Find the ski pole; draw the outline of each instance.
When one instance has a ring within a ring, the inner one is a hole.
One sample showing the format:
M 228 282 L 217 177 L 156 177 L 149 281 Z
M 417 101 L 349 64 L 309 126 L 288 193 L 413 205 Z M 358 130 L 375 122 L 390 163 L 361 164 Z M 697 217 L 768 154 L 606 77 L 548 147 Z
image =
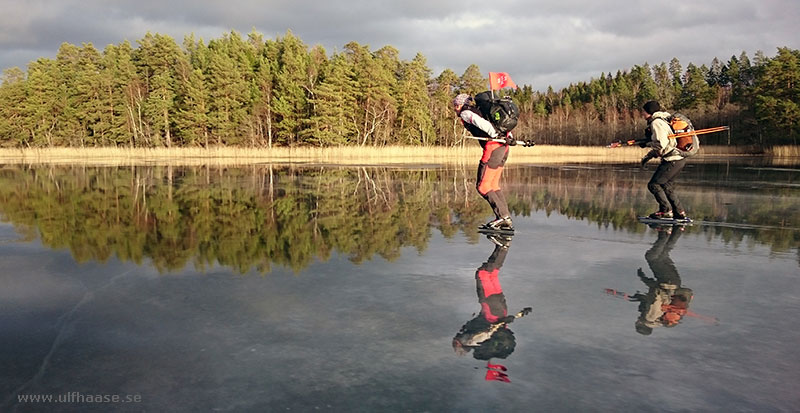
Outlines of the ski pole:
M 465 137 L 476 140 L 485 141 L 491 142 L 506 143 L 506 139 L 492 138 L 479 137 L 469 136 Z M 525 147 L 532 147 L 536 144 L 531 140 L 515 140 L 516 144 Z
M 709 323 L 716 325 L 720 324 L 719 323 L 719 319 L 716 317 L 707 316 L 699 314 L 696 313 L 689 310 L 687 310 L 685 315 L 688 316 L 697 318 Z
M 608 288 L 607 287 L 604 291 L 606 294 L 611 295 L 617 298 L 628 300 L 630 301 L 631 300 L 631 296 L 630 296 L 626 293 L 612 289 Z
M 667 136 L 677 138 L 695 135 L 713 133 L 727 130 L 730 128 L 727 126 L 718 126 L 720 127 L 715 127 L 697 130 L 693 131 L 689 131 L 673 134 Z
M 494 324 L 489 328 L 488 332 L 489 336 L 493 335 L 496 331 L 505 326 L 509 323 L 514 321 L 516 319 L 521 318 L 530 313 L 531 313 L 532 309 L 531 307 L 526 307 L 514 315 L 509 317 L 510 320 Z
M 521 318 L 528 314 L 532 312 L 532 308 L 530 307 L 526 307 L 524 308 L 516 314 L 514 315 L 514 319 L 519 318 Z
M 712 133 L 729 130 L 729 126 L 718 126 L 720 127 L 715 127 L 673 134 L 668 135 L 668 137 L 675 138 L 679 138 L 689 136 Z M 614 148 L 627 145 L 630 146 L 638 144 L 642 142 L 646 142 L 650 139 L 645 138 L 641 139 L 636 139 L 625 141 L 615 141 L 606 146 L 609 148 Z

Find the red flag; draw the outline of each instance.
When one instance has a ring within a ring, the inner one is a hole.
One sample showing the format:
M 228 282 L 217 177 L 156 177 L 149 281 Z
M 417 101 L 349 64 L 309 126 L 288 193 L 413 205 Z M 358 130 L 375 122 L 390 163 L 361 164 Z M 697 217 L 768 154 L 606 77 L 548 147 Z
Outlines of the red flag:
M 511 382 L 509 376 L 505 373 L 493 370 L 487 370 L 487 372 L 485 376 L 485 380 L 488 381 L 499 381 L 509 383 Z
M 499 90 L 508 87 L 517 88 L 517 86 L 508 74 L 504 72 L 489 72 L 490 88 L 492 90 Z

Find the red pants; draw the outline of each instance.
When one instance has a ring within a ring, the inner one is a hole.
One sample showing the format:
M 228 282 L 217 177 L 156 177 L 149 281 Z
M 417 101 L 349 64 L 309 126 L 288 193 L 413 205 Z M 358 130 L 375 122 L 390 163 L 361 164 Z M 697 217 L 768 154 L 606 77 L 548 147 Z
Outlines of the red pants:
M 510 214 L 506 200 L 500 188 L 500 180 L 504 165 L 508 157 L 509 149 L 507 145 L 496 142 L 487 142 L 484 148 L 483 154 L 478 168 L 476 186 L 478 191 L 490 205 L 497 218 L 510 216 Z

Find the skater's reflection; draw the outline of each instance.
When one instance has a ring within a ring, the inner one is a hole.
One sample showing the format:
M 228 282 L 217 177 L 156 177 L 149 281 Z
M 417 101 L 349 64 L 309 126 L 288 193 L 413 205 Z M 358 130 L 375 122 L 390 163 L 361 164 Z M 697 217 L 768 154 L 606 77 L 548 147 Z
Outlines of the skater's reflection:
M 472 351 L 474 359 L 487 361 L 487 367 L 486 380 L 509 382 L 506 366 L 491 363 L 492 358 L 506 359 L 514 350 L 516 343 L 514 334 L 507 325 L 513 321 L 530 313 L 532 308 L 527 307 L 515 315 L 508 315 L 506 300 L 498 278 L 499 271 L 505 261 L 511 241 L 510 237 L 493 234 L 487 236 L 494 244 L 494 248 L 490 256 L 477 270 L 475 276 L 477 288 L 478 301 L 481 307 L 480 312 L 477 316 L 463 325 L 452 341 L 453 347 L 457 355 L 464 355 Z
M 670 256 L 670 252 L 683 232 L 683 226 L 652 226 L 657 232 L 657 238 L 654 244 L 645 254 L 645 258 L 655 278 L 648 277 L 640 267 L 637 271 L 637 276 L 648 288 L 648 292 L 629 295 L 613 290 L 606 290 L 607 293 L 616 295 L 627 300 L 639 302 L 639 316 L 635 323 L 635 330 L 642 335 L 650 335 L 655 327 L 675 327 L 688 315 L 716 322 L 716 320 L 708 317 L 704 317 L 689 311 L 689 305 L 693 297 L 693 293 L 691 289 L 681 286 L 681 279 L 674 263 Z
M 693 297 L 693 290 L 681 286 L 681 279 L 673 261 L 670 256 L 670 252 L 683 232 L 683 226 L 662 226 L 655 228 L 658 234 L 657 239 L 653 245 L 645 254 L 645 258 L 655 278 L 647 277 L 641 267 L 637 271 L 637 276 L 648 288 L 647 294 L 637 293 L 631 297 L 631 301 L 640 301 L 639 308 L 640 315 L 635 324 L 636 332 L 645 335 L 650 335 L 654 327 L 673 327 L 679 324 L 688 311 L 689 304 Z

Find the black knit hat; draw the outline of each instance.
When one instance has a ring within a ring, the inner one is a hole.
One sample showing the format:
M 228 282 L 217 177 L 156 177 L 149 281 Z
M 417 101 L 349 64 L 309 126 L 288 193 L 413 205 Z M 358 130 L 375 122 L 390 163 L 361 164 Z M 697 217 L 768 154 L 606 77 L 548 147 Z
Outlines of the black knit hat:
M 660 104 L 656 101 L 652 100 L 647 102 L 643 105 L 643 110 L 647 113 L 652 115 L 654 113 L 661 110 Z

